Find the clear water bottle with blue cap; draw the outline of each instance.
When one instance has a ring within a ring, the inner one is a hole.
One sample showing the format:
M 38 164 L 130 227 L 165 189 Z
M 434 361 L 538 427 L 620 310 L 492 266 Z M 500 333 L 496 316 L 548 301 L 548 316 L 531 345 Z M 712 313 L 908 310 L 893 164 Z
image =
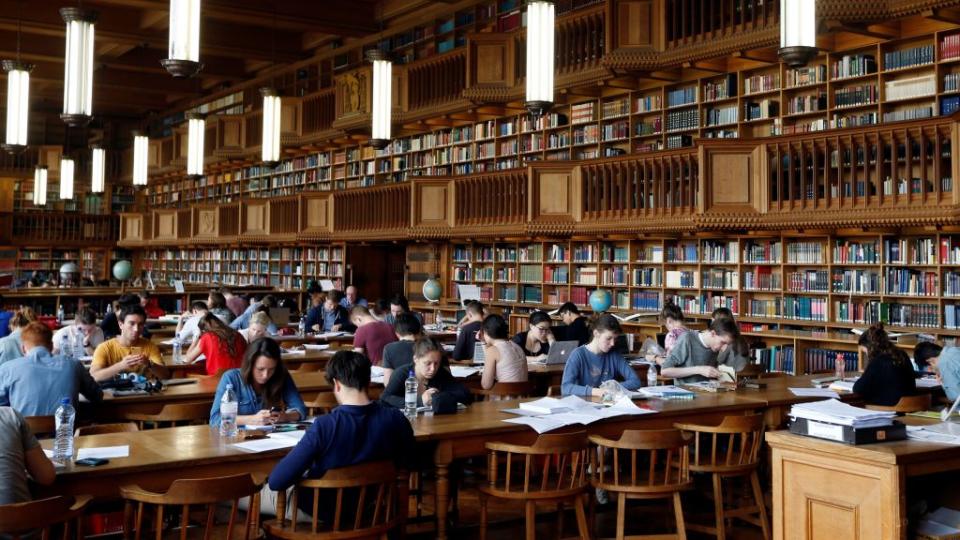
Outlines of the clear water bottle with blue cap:
M 61 403 L 55 413 L 55 438 L 53 448 L 53 461 L 64 464 L 72 463 L 74 452 L 74 434 L 75 410 L 71 404 L 71 399 L 68 397 L 63 397 Z
M 413 369 L 410 369 L 405 384 L 405 402 L 404 412 L 407 417 L 412 418 L 416 416 L 417 412 L 418 382 Z
M 232 384 L 228 383 L 221 399 L 220 406 L 220 426 L 219 430 L 221 436 L 232 437 L 237 436 L 238 432 L 237 418 L 238 412 L 238 401 Z
M 181 336 L 180 332 L 177 332 L 172 343 L 172 355 L 174 364 L 179 364 L 183 363 L 182 351 Z

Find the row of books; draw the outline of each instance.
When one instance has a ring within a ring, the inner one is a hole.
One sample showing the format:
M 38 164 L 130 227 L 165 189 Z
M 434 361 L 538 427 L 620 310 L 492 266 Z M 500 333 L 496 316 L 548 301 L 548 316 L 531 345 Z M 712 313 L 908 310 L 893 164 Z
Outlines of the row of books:
M 623 98 L 615 100 L 603 102 L 602 107 L 602 116 L 604 119 L 609 118 L 629 115 L 631 111 L 630 108 L 630 102 L 628 98 Z
M 925 76 L 889 81 L 885 82 L 885 101 L 893 101 L 924 96 L 932 96 L 936 94 L 937 90 L 936 74 L 931 74 Z
M 694 129 L 699 127 L 699 112 L 695 109 L 686 109 L 682 110 L 671 111 L 667 113 L 667 130 L 672 131 L 690 129 Z
M 930 106 L 924 106 L 887 112 L 883 113 L 883 122 L 893 122 L 911 120 L 915 120 L 925 118 L 931 118 L 934 114 L 934 109 L 932 105 Z
M 913 66 L 933 63 L 935 58 L 934 44 L 923 45 L 906 49 L 891 51 L 884 53 L 884 70 L 890 70 L 900 69 Z
M 739 272 L 734 270 L 716 269 L 702 272 L 702 287 L 706 289 L 737 289 L 739 285 Z
M 836 366 L 836 362 L 840 359 L 844 364 L 845 373 L 849 373 L 859 371 L 859 358 L 857 352 L 826 349 L 813 348 L 805 350 L 805 369 L 807 373 L 830 372 L 835 372 Z
M 827 110 L 827 97 L 825 93 L 819 94 L 802 95 L 789 98 L 786 102 L 786 114 L 790 115 Z
M 832 287 L 834 292 L 842 293 L 879 294 L 881 287 L 881 277 L 879 272 L 868 270 L 835 270 L 832 279 Z
M 669 288 L 698 288 L 698 281 L 696 272 L 692 271 L 671 271 L 665 271 L 666 285 Z
M 752 351 L 754 363 L 765 367 L 766 371 L 771 372 L 784 372 L 790 374 L 795 374 L 795 351 L 794 346 L 790 345 L 784 346 L 773 346 L 766 348 L 755 349 Z
M 940 48 L 940 60 L 948 60 L 960 57 L 960 33 L 941 37 L 939 48 Z
M 752 317 L 779 318 L 783 316 L 782 303 L 782 298 L 778 297 L 771 299 L 760 299 L 752 298 L 747 301 L 746 306 L 746 315 Z
M 769 267 L 756 267 L 753 271 L 744 271 L 744 281 L 743 286 L 745 290 L 762 291 L 780 291 L 782 287 L 782 277 L 780 273 L 773 273 Z
M 836 90 L 834 94 L 834 107 L 850 107 L 877 103 L 879 97 L 879 93 L 876 85 L 872 84 L 866 85 L 859 85 Z
M 706 127 L 736 123 L 738 122 L 738 109 L 736 105 L 731 105 L 731 106 L 720 108 L 712 108 L 705 111 L 705 119 Z
M 746 263 L 780 263 L 782 259 L 782 243 L 779 241 L 764 241 L 760 242 L 754 241 L 748 241 L 743 250 L 743 261 Z
M 712 313 L 715 309 L 723 307 L 731 310 L 734 315 L 739 314 L 739 302 L 736 296 L 702 294 L 698 296 L 682 295 L 675 294 L 666 296 L 665 300 L 672 302 L 682 309 L 685 313 L 706 314 Z
M 807 271 L 790 272 L 787 277 L 788 290 L 794 292 L 828 292 L 830 284 L 829 274 L 827 270 L 805 270 Z
M 698 90 L 696 86 L 690 86 L 688 87 L 678 88 L 667 91 L 667 107 L 676 107 L 685 105 L 694 104 L 698 101 Z
M 925 238 L 899 239 L 884 239 L 883 244 L 883 253 L 884 261 L 888 264 L 894 264 L 933 265 L 937 264 L 936 253 L 936 240 L 933 238 Z
M 785 71 L 786 87 L 789 88 L 814 84 L 822 83 L 826 82 L 826 65 L 819 65 L 800 68 L 788 69 Z
M 816 242 L 795 242 L 787 245 L 787 263 L 816 264 L 823 264 L 824 260 L 824 248 L 823 244 Z
M 704 84 L 704 100 L 708 102 L 723 99 L 734 97 L 737 95 L 737 74 L 728 74 L 722 79 L 715 81 L 709 81 Z
M 743 104 L 744 110 L 744 121 L 773 118 L 779 115 L 779 102 L 774 99 L 764 99 L 757 101 L 748 101 Z
M 860 76 L 877 72 L 876 60 L 873 55 L 865 54 L 859 54 L 857 55 L 845 55 L 831 66 L 831 79 L 838 79 Z
M 878 242 L 858 242 L 844 241 L 844 243 L 836 242 L 833 249 L 833 263 L 863 264 L 879 264 L 880 260 L 880 252 Z
M 937 304 L 908 304 L 874 301 L 852 301 L 846 300 L 834 302 L 835 321 L 843 323 L 870 324 L 881 322 L 892 325 L 914 327 L 935 328 L 939 326 L 938 315 L 939 308 Z
M 783 318 L 812 321 L 827 321 L 827 309 L 828 303 L 826 298 L 798 297 L 786 296 L 783 300 Z
M 899 295 L 931 296 L 935 296 L 939 294 L 939 281 L 937 272 L 922 271 L 924 272 L 908 269 L 895 269 L 891 268 L 886 270 L 885 277 L 885 293 Z
M 780 86 L 779 74 L 768 74 L 766 75 L 754 75 L 744 79 L 744 94 L 747 95 L 763 92 L 778 90 Z

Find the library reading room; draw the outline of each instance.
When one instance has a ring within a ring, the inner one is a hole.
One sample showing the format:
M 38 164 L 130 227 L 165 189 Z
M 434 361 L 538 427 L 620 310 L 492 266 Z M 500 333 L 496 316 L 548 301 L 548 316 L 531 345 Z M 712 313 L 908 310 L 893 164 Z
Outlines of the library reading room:
M 138 540 L 602 538 L 776 540 L 960 540 L 960 309 L 960 152 L 960 0 L 0 0 L 0 245 L 0 539 Z

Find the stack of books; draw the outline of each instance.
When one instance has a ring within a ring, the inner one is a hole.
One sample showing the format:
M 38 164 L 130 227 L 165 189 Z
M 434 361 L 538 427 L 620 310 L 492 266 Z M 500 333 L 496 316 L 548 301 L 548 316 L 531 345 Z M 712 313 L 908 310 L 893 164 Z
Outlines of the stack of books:
M 851 444 L 858 444 L 883 441 L 901 440 L 906 438 L 905 425 L 893 422 L 897 413 L 890 411 L 875 411 L 852 406 L 835 399 L 793 405 L 790 414 L 793 420 L 790 427 L 791 432 L 804 435 Z

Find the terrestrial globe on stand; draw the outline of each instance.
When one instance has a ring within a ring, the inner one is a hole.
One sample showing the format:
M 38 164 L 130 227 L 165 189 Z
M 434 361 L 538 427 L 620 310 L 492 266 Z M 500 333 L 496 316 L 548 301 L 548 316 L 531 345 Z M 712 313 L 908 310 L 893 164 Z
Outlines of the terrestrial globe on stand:
M 591 294 L 589 298 L 589 304 L 592 310 L 596 313 L 601 313 L 609 310 L 612 304 L 612 298 L 609 291 L 602 289 L 596 289 Z
M 114 278 L 121 282 L 122 286 L 132 277 L 133 271 L 131 263 L 125 260 L 120 260 L 115 263 L 112 268 L 112 274 Z
M 80 281 L 80 269 L 75 263 L 67 262 L 62 265 L 59 271 L 60 277 L 60 286 L 65 287 L 73 287 L 79 285 Z
M 439 302 L 442 296 L 442 287 L 438 280 L 433 278 L 430 278 L 423 283 L 422 290 L 422 295 L 427 301 L 435 305 L 435 311 L 434 315 L 435 327 L 438 331 L 442 329 L 439 307 Z

